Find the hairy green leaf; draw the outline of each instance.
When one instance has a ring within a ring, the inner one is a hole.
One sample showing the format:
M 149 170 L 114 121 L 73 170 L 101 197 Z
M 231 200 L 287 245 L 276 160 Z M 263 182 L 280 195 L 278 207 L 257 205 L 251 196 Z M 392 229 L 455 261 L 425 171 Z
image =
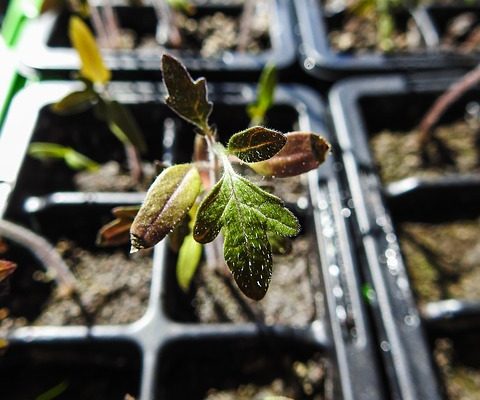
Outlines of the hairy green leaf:
M 77 170 L 81 170 L 85 169 L 91 171 L 99 170 L 100 165 L 86 156 L 69 147 L 63 146 L 55 143 L 39 142 L 34 142 L 30 144 L 28 152 L 30 156 L 41 160 L 56 159 L 62 159 L 71 168 Z
M 81 64 L 80 74 L 92 82 L 104 84 L 111 80 L 111 72 L 105 65 L 102 57 L 92 33 L 86 24 L 78 16 L 71 16 L 69 24 L 69 35 L 72 45 L 76 50 L 80 58 Z
M 131 113 L 126 107 L 114 100 L 102 100 L 102 104 L 106 113 L 101 117 L 105 119 L 108 124 L 110 129 L 122 143 L 132 144 L 136 148 L 143 153 L 146 151 L 146 144 L 140 129 Z
M 287 140 L 285 146 L 274 156 L 267 160 L 249 164 L 254 171 L 264 176 L 285 177 L 295 176 L 316 168 L 325 161 L 327 155 L 330 149 L 330 145 L 325 139 L 318 135 L 310 132 L 290 132 L 285 135 Z
M 160 241 L 178 225 L 194 203 L 200 190 L 201 184 L 200 177 L 197 169 L 191 164 L 178 164 L 164 170 L 156 179 L 149 189 L 145 199 L 132 225 L 130 232 L 132 247 L 132 252 L 145 248 L 151 247 Z
M 283 204 L 280 199 L 264 191 L 244 178 L 231 171 L 226 173 L 200 205 L 194 228 L 194 238 L 201 243 L 206 243 L 214 239 L 222 228 L 224 236 L 224 254 L 225 260 L 242 292 L 250 298 L 258 300 L 263 298 L 268 288 L 272 272 L 272 253 L 267 234 L 269 232 L 284 236 L 295 236 L 299 231 L 300 227 L 297 219 Z
M 194 275 L 201 259 L 202 251 L 202 245 L 194 240 L 192 232 L 185 237 L 179 251 L 178 259 L 176 269 L 177 281 L 180 287 L 186 292 L 189 288 Z
M 274 95 L 277 82 L 277 72 L 274 64 L 268 63 L 265 66 L 260 77 L 257 92 L 257 97 L 255 102 L 247 107 L 247 111 L 251 121 L 251 125 L 256 125 L 264 123 L 266 113 L 272 106 L 274 102 Z
M 180 116 L 189 122 L 195 125 L 203 132 L 209 131 L 208 119 L 211 113 L 213 106 L 208 100 L 206 82 L 204 77 L 194 81 L 180 61 L 170 55 L 164 54 L 162 57 L 162 63 L 163 79 L 169 95 L 166 99 L 166 104 Z
M 255 126 L 234 134 L 230 139 L 228 143 L 228 153 L 235 155 L 243 161 L 249 163 L 263 161 L 272 157 L 281 150 L 287 141 L 285 135 L 280 132 L 259 126 Z
M 52 111 L 58 114 L 63 115 L 67 115 L 77 113 L 85 110 L 89 108 L 97 99 L 97 95 L 92 89 L 88 88 L 81 91 L 75 91 L 66 95 L 66 96 L 59 101 L 55 103 L 51 106 Z

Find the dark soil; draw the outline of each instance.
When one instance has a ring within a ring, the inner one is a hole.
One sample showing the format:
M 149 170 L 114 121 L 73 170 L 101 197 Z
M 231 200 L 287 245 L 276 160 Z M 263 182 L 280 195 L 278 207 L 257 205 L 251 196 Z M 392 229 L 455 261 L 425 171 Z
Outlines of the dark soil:
M 214 339 L 203 341 L 184 341 L 175 343 L 163 353 L 163 361 L 157 381 L 160 391 L 156 397 L 169 399 L 250 400 L 264 400 L 268 396 L 285 396 L 292 399 L 319 400 L 327 398 L 326 392 L 331 388 L 331 366 L 328 360 L 314 349 L 306 347 L 300 343 L 279 341 L 275 336 L 266 336 L 253 340 L 237 338 L 225 339 Z M 189 381 L 189 385 L 182 384 Z
M 212 14 L 199 16 L 180 13 L 176 13 L 175 18 L 182 37 L 182 42 L 181 49 L 188 52 L 199 53 L 203 57 L 218 57 L 228 51 L 237 51 L 240 28 L 240 14 L 234 15 L 230 15 L 219 11 Z M 258 2 L 254 17 L 251 22 L 250 33 L 250 39 L 246 51 L 255 54 L 270 48 L 269 29 L 270 20 L 269 13 L 269 9 L 266 2 Z M 143 39 L 139 46 L 141 48 L 158 46 L 153 37 Z
M 127 392 L 135 395 L 139 392 L 141 355 L 131 343 L 114 341 L 98 343 L 80 344 L 69 343 L 63 344 L 58 342 L 51 344 L 30 344 L 26 346 L 17 346 L 13 343 L 2 356 L 0 360 L 0 371 L 1 377 L 0 398 L 7 400 L 61 399 L 76 400 L 122 400 Z
M 450 19 L 447 24 L 446 29 L 441 39 L 441 49 L 444 51 L 461 53 L 466 54 L 477 51 L 480 51 L 480 20 L 477 14 L 470 12 L 464 12 Z
M 362 54 L 376 52 L 384 52 L 378 39 L 377 28 L 378 17 L 374 13 L 356 14 L 345 10 L 330 19 L 327 23 L 329 26 L 329 32 L 328 36 L 333 50 L 340 53 L 347 53 Z M 392 42 L 390 46 L 394 52 L 413 52 L 418 51 L 424 48 L 423 42 L 418 29 L 412 17 L 406 15 L 396 18 L 396 23 L 395 32 L 391 39 Z M 334 0 L 323 0 L 324 7 L 327 9 L 335 9 Z
M 427 145 L 426 152 L 421 151 L 418 144 L 418 132 L 414 130 L 406 132 L 402 132 L 385 130 L 374 135 L 369 142 L 378 168 L 381 179 L 385 183 L 391 182 L 412 176 L 431 178 L 453 173 L 480 173 L 480 154 L 479 137 L 474 128 L 463 120 L 450 124 L 441 126 L 436 129 L 433 140 Z
M 138 320 L 144 313 L 147 307 L 150 285 L 152 261 L 150 256 L 142 255 L 130 258 L 124 250 L 106 251 L 93 251 L 76 247 L 72 242 L 59 241 L 57 247 L 77 279 L 77 287 L 83 302 L 83 312 L 78 301 L 55 286 L 50 277 L 33 258 L 22 256 L 18 261 L 17 273 L 12 276 L 9 287 L 0 298 L 1 312 L 0 329 L 3 335 L 12 328 L 28 325 L 55 325 L 126 324 Z M 16 254 L 11 255 L 7 252 L 6 257 L 16 260 Z
M 480 355 L 478 351 L 478 334 L 468 334 L 453 338 L 440 338 L 435 341 L 434 352 L 435 359 L 445 384 L 447 395 L 449 400 L 480 400 Z
M 290 379 L 296 381 L 296 385 L 292 385 L 292 381 L 286 379 L 278 378 L 266 385 L 258 385 L 253 383 L 241 385 L 237 388 L 228 390 L 210 389 L 205 398 L 207 400 L 263 400 L 270 396 L 282 396 L 289 399 L 301 399 L 322 400 L 326 398 L 324 392 L 325 388 L 323 387 L 326 373 L 326 366 L 320 357 L 305 361 L 297 361 L 293 362 L 289 369 Z
M 130 174 L 118 163 L 113 160 L 104 164 L 96 171 L 82 171 L 75 174 L 74 179 L 75 186 L 78 191 L 87 192 L 119 192 L 146 191 L 155 176 L 154 165 L 144 163 L 143 168 L 144 174 L 141 182 L 136 182 Z
M 293 240 L 293 248 L 291 254 L 283 256 L 274 256 L 274 265 L 272 279 L 267 294 L 261 301 L 257 302 L 247 299 L 238 289 L 226 267 L 221 270 L 206 264 L 200 266 L 194 284 L 197 289 L 193 301 L 196 316 L 199 322 L 207 323 L 224 322 L 233 322 L 238 323 L 252 321 L 261 321 L 268 325 L 279 324 L 298 326 L 304 326 L 316 318 L 322 317 L 324 312 L 320 281 L 320 269 L 314 248 L 315 242 L 313 234 L 308 234 Z
M 466 220 L 439 224 L 414 223 L 410 222 L 400 224 L 399 229 L 400 242 L 417 298 L 420 305 L 432 301 L 454 298 L 480 300 L 480 220 Z

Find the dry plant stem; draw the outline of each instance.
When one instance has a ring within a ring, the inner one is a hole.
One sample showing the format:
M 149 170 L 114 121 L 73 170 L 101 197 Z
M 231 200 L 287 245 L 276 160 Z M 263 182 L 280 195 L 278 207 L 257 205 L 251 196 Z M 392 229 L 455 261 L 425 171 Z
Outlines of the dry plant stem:
M 437 99 L 433 105 L 427 112 L 420 123 L 418 128 L 419 132 L 419 146 L 423 150 L 431 138 L 432 131 L 442 116 L 451 105 L 465 93 L 480 82 L 480 64 L 471 71 L 466 74 L 459 80 L 455 82 Z
M 130 144 L 125 144 L 124 146 L 128 164 L 130 175 L 135 183 L 140 183 L 142 179 L 143 175 L 141 160 L 139 153 L 137 149 L 134 145 Z
M 90 9 L 93 26 L 98 38 L 99 43 L 103 47 L 109 47 L 109 40 L 107 32 L 103 23 L 102 18 L 96 5 L 90 4 Z
M 155 9 L 158 21 L 157 24 L 157 31 L 156 38 L 160 45 L 164 45 L 169 44 L 175 48 L 181 47 L 182 43 L 182 38 L 174 17 L 174 12 L 169 5 L 166 0 L 151 0 L 152 4 Z
M 237 50 L 240 52 L 245 52 L 247 48 L 250 41 L 251 31 L 251 27 L 253 19 L 255 15 L 255 0 L 245 0 L 241 17 L 240 22 L 240 27 L 238 41 Z
M 103 0 L 104 4 L 104 9 L 105 21 L 107 29 L 108 34 L 110 37 L 110 46 L 115 48 L 119 46 L 121 41 L 120 39 L 121 37 L 120 26 L 118 20 L 117 15 L 111 3 L 111 0 Z
M 30 249 L 35 256 L 52 274 L 61 289 L 67 291 L 67 293 L 74 293 L 77 289 L 77 280 L 56 250 L 43 238 L 37 235 L 33 232 L 27 229 L 13 223 L 4 220 L 0 220 L 0 235 L 3 237 L 20 244 Z

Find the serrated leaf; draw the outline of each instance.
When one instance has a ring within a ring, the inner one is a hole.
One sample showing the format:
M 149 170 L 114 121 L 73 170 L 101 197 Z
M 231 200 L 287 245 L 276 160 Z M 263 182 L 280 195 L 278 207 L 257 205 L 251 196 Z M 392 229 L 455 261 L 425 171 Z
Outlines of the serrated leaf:
M 234 134 L 230 139 L 228 143 L 228 152 L 236 156 L 245 162 L 250 163 L 262 161 L 269 159 L 279 152 L 286 143 L 287 139 L 283 133 L 260 126 L 255 126 Z
M 260 77 L 257 92 L 257 97 L 255 102 L 247 107 L 248 114 L 253 124 L 259 124 L 264 122 L 265 115 L 274 103 L 274 96 L 277 80 L 276 65 L 268 63 L 264 68 Z
M 295 176 L 309 171 L 316 168 L 324 162 L 331 146 L 325 139 L 315 133 L 307 132 L 291 132 L 286 134 L 287 141 L 285 145 L 276 155 L 269 159 L 264 161 L 248 164 L 254 171 L 264 176 L 285 177 Z
M 67 115 L 77 113 L 85 110 L 89 108 L 97 99 L 97 95 L 94 91 L 90 89 L 79 91 L 75 91 L 66 95 L 66 96 L 59 101 L 55 103 L 51 106 L 52 111 L 58 114 L 63 115 Z
M 160 241 L 180 223 L 185 215 L 190 209 L 194 203 L 200 190 L 201 184 L 200 177 L 197 169 L 191 164 L 178 164 L 164 170 L 155 180 L 147 192 L 146 197 L 133 223 L 130 231 L 132 247 L 133 252 L 144 248 L 148 248 L 153 246 Z
M 202 245 L 193 239 L 193 235 L 189 234 L 184 239 L 179 251 L 178 259 L 176 267 L 177 282 L 182 290 L 186 292 L 189 288 L 194 275 L 200 262 L 202 253 Z
M 41 160 L 56 159 L 63 159 L 70 168 L 77 170 L 81 170 L 85 169 L 91 171 L 97 170 L 100 166 L 99 164 L 82 154 L 69 147 L 63 146 L 55 143 L 39 142 L 34 142 L 30 144 L 28 152 L 30 156 Z
M 7 278 L 16 270 L 17 266 L 15 263 L 5 260 L 0 260 L 0 282 L 6 279 Z
M 272 253 L 267 234 L 269 232 L 284 236 L 295 236 L 299 231 L 300 227 L 297 219 L 283 204 L 280 199 L 264 191 L 244 178 L 232 172 L 226 172 L 222 178 L 203 201 L 200 206 L 194 228 L 194 238 L 201 243 L 206 243 L 214 239 L 222 228 L 224 236 L 224 257 L 239 287 L 245 295 L 256 300 L 263 298 L 268 288 L 272 271 Z
M 122 143 L 132 144 L 136 148 L 142 153 L 146 151 L 146 144 L 142 133 L 132 114 L 126 107 L 114 100 L 103 100 L 102 102 L 105 113 L 103 117 L 106 121 L 110 129 Z
M 110 81 L 111 77 L 111 72 L 105 65 L 102 57 L 93 35 L 87 25 L 78 16 L 71 16 L 69 24 L 69 35 L 72 45 L 76 50 L 80 58 L 81 64 L 80 74 L 89 80 L 96 83 L 104 84 Z
M 168 92 L 168 96 L 165 103 L 182 118 L 195 125 L 204 132 L 209 130 L 208 119 L 212 111 L 213 105 L 208 101 L 206 81 L 203 77 L 194 81 L 180 61 L 170 55 L 164 54 L 162 57 L 162 64 L 163 80 Z

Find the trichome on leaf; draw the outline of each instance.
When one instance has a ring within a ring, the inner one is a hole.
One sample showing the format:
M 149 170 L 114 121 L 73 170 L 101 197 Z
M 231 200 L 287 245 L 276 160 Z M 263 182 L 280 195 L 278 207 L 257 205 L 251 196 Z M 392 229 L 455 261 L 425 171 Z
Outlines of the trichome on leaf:
M 234 162 L 244 163 L 266 175 L 291 176 L 316 168 L 325 158 L 330 146 L 322 137 L 309 132 L 284 134 L 261 126 L 254 126 L 232 135 L 225 147 L 218 140 L 216 129 L 210 125 L 209 119 L 213 106 L 208 97 L 206 82 L 203 78 L 194 81 L 180 61 L 169 55 L 163 55 L 162 62 L 164 82 L 168 92 L 166 104 L 181 117 L 195 126 L 197 134 L 195 154 L 203 155 L 189 164 L 182 164 L 169 167 L 160 174 L 150 188 L 142 205 L 132 224 L 130 232 L 132 251 L 154 246 L 168 234 L 177 231 L 187 217 L 191 219 L 180 253 L 179 262 L 185 263 L 176 269 L 182 287 L 186 289 L 200 259 L 200 248 L 198 244 L 212 242 L 222 231 L 224 239 L 223 250 L 225 261 L 242 292 L 252 299 L 259 300 L 266 294 L 272 274 L 272 248 L 269 238 L 279 243 L 281 237 L 291 237 L 299 234 L 300 226 L 298 221 L 279 198 L 265 191 L 237 173 L 232 166 Z M 200 178 L 206 164 L 210 165 L 208 179 Z M 188 252 L 192 252 L 192 257 L 188 258 Z M 201 182 L 206 186 L 202 191 Z

